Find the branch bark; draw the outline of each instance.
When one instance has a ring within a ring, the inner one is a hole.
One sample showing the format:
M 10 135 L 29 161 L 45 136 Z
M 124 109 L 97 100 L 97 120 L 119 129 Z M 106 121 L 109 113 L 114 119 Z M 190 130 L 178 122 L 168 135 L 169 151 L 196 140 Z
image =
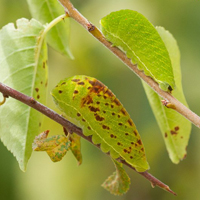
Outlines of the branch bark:
M 77 134 L 85 139 L 97 147 L 100 148 L 100 146 L 92 143 L 92 139 L 90 136 L 88 137 L 83 134 L 82 129 L 73 124 L 57 113 L 49 108 L 38 102 L 33 98 L 28 96 L 13 89 L 0 82 L 0 91 L 3 95 L 4 99 L 2 104 L 5 103 L 5 98 L 11 97 L 33 108 L 61 125 L 66 128 L 69 132 L 73 132 Z M 152 186 L 157 186 L 175 195 L 177 194 L 171 190 L 167 185 L 163 183 L 159 180 L 150 174 L 149 175 L 148 171 L 142 172 L 138 172 L 129 164 L 125 162 L 127 161 L 121 160 L 119 158 L 119 161 L 131 168 L 151 182 Z
M 173 109 L 175 110 L 186 118 L 199 128 L 200 128 L 200 117 L 185 106 L 175 98 L 168 92 L 166 92 L 160 89 L 158 84 L 151 78 L 147 76 L 141 71 L 138 69 L 136 64 L 133 64 L 129 58 L 127 58 L 126 54 L 116 47 L 113 47 L 111 43 L 107 41 L 99 29 L 92 24 L 80 13 L 76 10 L 70 1 L 71 0 L 58 0 L 64 7 L 69 17 L 73 18 L 75 20 L 80 24 L 88 31 L 98 40 L 112 52 L 125 64 L 140 78 L 144 81 L 161 97 L 172 105 L 173 105 Z

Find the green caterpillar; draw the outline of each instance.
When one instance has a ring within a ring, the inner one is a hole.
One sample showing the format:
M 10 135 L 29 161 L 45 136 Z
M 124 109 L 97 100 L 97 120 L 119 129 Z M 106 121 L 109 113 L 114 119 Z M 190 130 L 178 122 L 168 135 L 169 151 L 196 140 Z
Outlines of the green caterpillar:
M 119 11 L 113 12 L 101 19 L 101 29 L 106 39 L 116 46 L 122 49 L 126 53 L 127 57 L 131 59 L 132 63 L 137 64 L 138 68 L 144 72 L 148 76 L 152 77 L 159 85 L 162 90 L 166 91 L 170 91 L 174 89 L 175 84 L 172 67 L 171 61 L 168 52 L 164 43 L 159 34 L 153 25 L 141 14 L 135 11 L 129 10 L 121 10 Z
M 59 109 L 65 113 L 65 114 L 73 123 L 82 128 L 84 135 L 88 136 L 92 136 L 92 140 L 94 144 L 100 144 L 101 150 L 106 153 L 109 152 L 111 157 L 115 159 L 120 157 L 136 169 L 137 171 L 142 172 L 148 170 L 149 166 L 146 159 L 144 147 L 139 134 L 130 116 L 116 97 L 107 87 L 95 78 L 79 75 L 63 80 L 53 89 L 52 94 L 54 100 Z

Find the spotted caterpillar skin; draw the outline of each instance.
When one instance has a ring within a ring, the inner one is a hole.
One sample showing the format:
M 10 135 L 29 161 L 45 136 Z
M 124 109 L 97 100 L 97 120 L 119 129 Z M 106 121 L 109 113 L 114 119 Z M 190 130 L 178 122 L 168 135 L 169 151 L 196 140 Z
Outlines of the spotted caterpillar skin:
M 52 94 L 54 100 L 59 109 L 64 112 L 67 117 L 77 126 L 81 127 L 85 136 L 92 136 L 92 140 L 94 144 L 100 144 L 101 150 L 106 153 L 109 152 L 112 158 L 116 159 L 120 157 L 136 169 L 137 171 L 142 172 L 148 170 L 149 166 L 146 159 L 144 147 L 139 134 L 131 118 L 120 102 L 116 97 L 106 86 L 96 79 L 95 78 L 79 75 L 63 80 L 53 89 Z

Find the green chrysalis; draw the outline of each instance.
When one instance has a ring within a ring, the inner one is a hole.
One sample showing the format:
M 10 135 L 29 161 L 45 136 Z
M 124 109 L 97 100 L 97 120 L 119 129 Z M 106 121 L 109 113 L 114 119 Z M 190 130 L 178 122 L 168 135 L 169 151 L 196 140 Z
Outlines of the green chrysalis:
M 113 12 L 101 19 L 101 29 L 106 39 L 112 43 L 113 45 L 118 47 L 125 51 L 128 58 L 130 58 L 132 62 L 138 66 L 138 69 L 143 70 L 146 75 L 152 77 L 159 85 L 162 90 L 167 91 L 171 91 L 174 87 L 175 84 L 171 62 L 168 52 L 163 41 L 154 26 L 141 14 L 135 11 L 129 10 L 122 10 Z
M 101 150 L 106 153 L 109 152 L 112 158 L 115 159 L 120 157 L 136 169 L 137 171 L 142 172 L 148 170 L 149 166 L 146 159 L 144 147 L 139 134 L 130 116 L 116 97 L 107 87 L 95 78 L 79 75 L 63 80 L 53 89 L 52 94 L 54 100 L 59 109 L 65 113 L 66 115 L 73 123 L 82 128 L 84 135 L 88 136 L 92 136 L 92 140 L 94 144 L 100 144 Z

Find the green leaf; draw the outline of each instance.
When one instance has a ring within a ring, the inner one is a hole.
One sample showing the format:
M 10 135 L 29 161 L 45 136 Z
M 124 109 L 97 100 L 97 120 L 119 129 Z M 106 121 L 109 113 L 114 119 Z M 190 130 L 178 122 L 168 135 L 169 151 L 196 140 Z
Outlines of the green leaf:
M 34 143 L 32 145 L 33 150 L 36 151 L 46 151 L 49 156 L 53 162 L 57 162 L 61 160 L 70 149 L 71 141 L 64 135 L 57 135 L 47 138 L 48 136 L 49 131 L 46 131 L 42 133 L 35 137 Z
M 115 160 L 113 160 L 116 170 L 113 174 L 114 175 L 109 176 L 107 180 L 102 184 L 102 188 L 103 187 L 107 190 L 112 194 L 117 195 L 122 195 L 128 191 L 129 190 L 130 180 L 129 176 L 128 176 L 123 167 L 123 165 Z
M 146 159 L 144 147 L 139 134 L 130 116 L 116 97 L 108 88 L 95 78 L 79 75 L 63 80 L 53 89 L 52 94 L 54 100 L 59 109 L 64 112 L 68 119 L 78 126 L 82 128 L 84 136 L 92 136 L 92 140 L 94 144 L 100 144 L 101 150 L 104 152 L 110 152 L 111 157 L 115 159 L 121 157 L 138 171 L 146 171 L 149 167 Z
M 32 16 L 39 21 L 44 24 L 49 23 L 60 15 L 64 13 L 64 9 L 61 5 L 57 0 L 27 0 Z M 47 35 L 47 41 L 49 45 L 59 52 L 68 56 L 73 59 L 73 56 L 69 48 L 69 41 L 70 27 L 70 23 L 69 18 L 65 19 L 50 30 Z
M 161 89 L 166 91 L 174 89 L 174 80 L 172 67 L 168 52 L 161 38 L 156 30 L 152 24 L 141 14 L 135 11 L 129 10 L 122 10 L 113 12 L 108 15 L 101 20 L 101 28 L 103 33 L 108 41 L 110 41 L 113 45 L 118 47 L 125 51 L 128 58 L 130 58 L 133 63 L 137 65 L 140 70 L 143 70 L 146 75 L 152 77 L 159 85 Z
M 171 159 L 173 163 L 177 163 L 181 160 L 186 157 L 186 149 L 190 135 L 191 129 L 191 123 L 186 119 L 178 113 L 172 109 L 167 108 L 162 105 L 161 99 L 147 84 L 143 82 L 144 87 L 151 106 L 164 138 L 165 143 Z M 172 35 L 162 27 L 157 27 L 157 30 L 164 42 L 169 52 L 172 63 L 175 80 L 176 87 L 172 93 L 172 95 L 185 105 L 187 105 L 183 92 L 181 80 L 180 56 L 179 48 L 176 41 Z
M 0 81 L 13 88 L 21 92 L 34 98 L 44 104 L 46 100 L 47 72 L 47 54 L 46 43 L 43 42 L 42 35 L 45 27 L 39 22 L 33 19 L 29 21 L 26 19 L 19 19 L 16 23 L 16 29 L 13 23 L 11 23 L 3 27 L 0 31 Z M 9 98 L 4 105 L 0 106 L 0 136 L 3 143 L 14 155 L 18 161 L 21 169 L 25 171 L 28 160 L 30 158 L 32 150 L 31 145 L 35 135 L 39 134 L 43 116 L 38 112 L 22 103 L 11 98 Z

